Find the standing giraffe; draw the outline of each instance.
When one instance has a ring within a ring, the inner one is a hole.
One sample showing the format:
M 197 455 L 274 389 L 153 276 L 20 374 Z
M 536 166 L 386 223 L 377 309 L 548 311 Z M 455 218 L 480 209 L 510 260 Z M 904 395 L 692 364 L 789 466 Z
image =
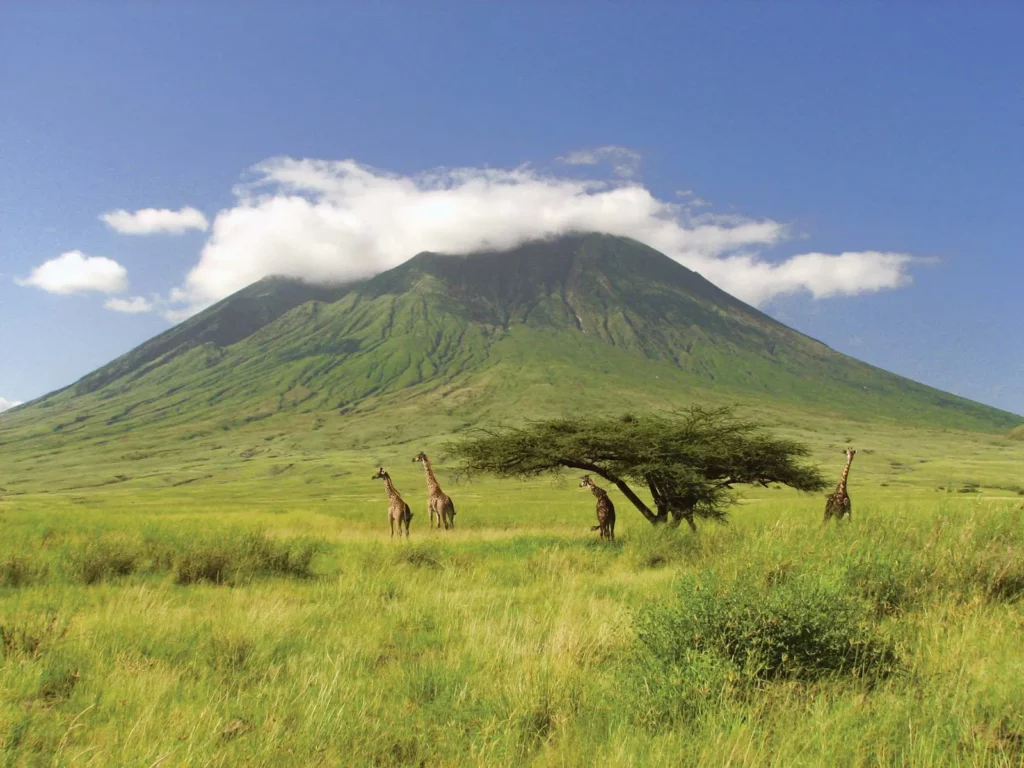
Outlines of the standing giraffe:
M 409 528 L 412 516 L 410 507 L 401 497 L 392 482 L 389 474 L 385 471 L 384 467 L 380 467 L 377 472 L 371 479 L 383 479 L 388 499 L 388 514 L 391 530 L 392 540 L 395 533 L 395 526 L 397 522 L 399 537 L 401 537 L 403 524 L 406 538 L 409 538 Z
M 421 462 L 424 467 L 428 492 L 428 510 L 430 518 L 430 527 L 433 528 L 436 517 L 438 530 L 443 525 L 446 530 L 454 527 L 455 508 L 451 498 L 443 492 L 433 472 L 428 458 L 425 453 L 421 452 L 413 458 L 413 462 Z
M 597 500 L 596 505 L 596 510 L 598 525 L 591 528 L 591 530 L 600 530 L 600 537 L 614 542 L 615 513 L 614 506 L 606 492 L 595 484 L 589 475 L 581 476 L 579 487 L 584 488 L 589 488 Z
M 848 476 L 856 450 L 849 446 L 846 450 L 847 461 L 839 483 L 835 491 L 827 497 L 823 523 L 827 524 L 833 516 L 838 520 L 850 519 L 852 511 L 851 501 L 847 489 Z

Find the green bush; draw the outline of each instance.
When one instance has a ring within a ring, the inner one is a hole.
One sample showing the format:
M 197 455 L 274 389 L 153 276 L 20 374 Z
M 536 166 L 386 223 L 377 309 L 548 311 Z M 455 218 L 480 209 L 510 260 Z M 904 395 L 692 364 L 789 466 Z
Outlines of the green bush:
M 970 565 L 972 581 L 979 587 L 987 599 L 995 601 L 1012 601 L 1024 596 L 1024 554 L 1018 548 L 1011 546 L 990 546 L 975 555 Z
M 859 557 L 850 557 L 844 565 L 843 575 L 852 592 L 869 601 L 878 616 L 890 616 L 898 614 L 906 610 L 915 598 L 916 592 L 920 587 L 918 573 L 913 572 L 908 561 L 899 559 L 898 555 L 879 549 L 873 549 L 867 554 L 863 554 Z
M 830 580 L 819 575 L 798 574 L 771 586 L 747 574 L 730 581 L 722 581 L 713 572 L 707 571 L 697 577 L 687 579 L 680 585 L 677 598 L 669 604 L 646 607 L 637 617 L 638 640 L 644 653 L 670 665 L 685 665 L 693 652 L 708 654 L 728 662 L 746 678 L 762 680 L 793 679 L 810 680 L 837 675 L 880 678 L 896 670 L 898 661 L 895 646 L 880 633 L 870 608 L 848 592 L 842 580 Z
M 638 657 L 628 676 L 624 692 L 628 704 L 637 724 L 651 731 L 658 731 L 679 723 L 691 723 L 719 707 L 730 698 L 736 676 L 729 662 L 716 655 L 688 649 L 672 660 L 648 655 Z
M 68 629 L 68 623 L 64 618 L 54 613 L 37 613 L 17 616 L 10 616 L 0 620 L 0 649 L 5 660 L 16 656 L 35 658 L 64 637 Z
M 689 562 L 700 558 L 702 554 L 700 538 L 690 535 L 686 535 L 678 529 L 667 526 L 660 526 L 642 530 L 630 536 L 624 547 L 627 556 L 634 567 L 639 570 L 658 568 L 676 563 Z
M 9 554 L 0 559 L 0 587 L 21 587 L 35 582 L 41 579 L 47 573 L 47 565 L 27 555 L 15 554 Z
M 306 578 L 312 575 L 312 560 L 322 548 L 321 542 L 309 539 L 280 540 L 269 537 L 261 532 L 226 532 L 204 538 L 179 541 L 173 551 L 173 569 L 176 583 L 183 585 L 200 582 L 225 583 L 232 584 L 246 581 L 259 576 L 281 576 Z
M 143 551 L 138 543 L 123 536 L 109 535 L 92 538 L 70 545 L 65 552 L 63 566 L 72 580 L 87 584 L 93 584 L 113 578 L 129 575 L 138 570 L 142 560 Z

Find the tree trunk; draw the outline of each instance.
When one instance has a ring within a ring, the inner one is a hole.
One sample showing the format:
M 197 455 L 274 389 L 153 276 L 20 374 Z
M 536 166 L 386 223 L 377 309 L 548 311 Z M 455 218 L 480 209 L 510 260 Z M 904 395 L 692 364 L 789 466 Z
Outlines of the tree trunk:
M 692 532 L 697 533 L 697 527 L 695 523 L 694 509 L 696 505 L 695 501 L 688 498 L 680 509 L 673 508 L 671 511 L 673 520 L 672 521 L 673 527 L 678 527 L 681 522 L 685 520 L 689 526 Z
M 652 496 L 658 509 L 655 519 L 650 522 L 655 525 L 665 523 L 669 521 L 669 509 L 659 488 L 654 479 L 649 476 L 646 479 Z
M 562 460 L 562 465 L 594 473 L 614 484 L 623 494 L 641 513 L 652 525 L 664 522 L 666 518 L 660 511 L 657 515 L 648 507 L 624 481 L 601 467 L 591 464 L 566 460 Z

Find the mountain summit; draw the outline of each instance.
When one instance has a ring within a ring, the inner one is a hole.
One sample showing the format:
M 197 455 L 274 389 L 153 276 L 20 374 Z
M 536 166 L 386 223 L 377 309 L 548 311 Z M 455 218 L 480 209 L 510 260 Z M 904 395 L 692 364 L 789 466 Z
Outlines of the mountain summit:
M 194 434 L 272 419 L 283 425 L 336 418 L 342 430 L 346 420 L 368 415 L 383 424 L 435 423 L 437 433 L 467 425 L 582 409 L 667 408 L 698 400 L 780 403 L 826 414 L 913 421 L 918 424 L 1004 431 L 1020 422 L 1019 417 L 924 386 L 845 356 L 750 307 L 664 255 L 632 239 L 599 234 L 578 234 L 524 244 L 511 250 L 458 256 L 423 252 L 394 269 L 357 284 L 319 287 L 281 278 L 265 279 L 226 299 L 73 384 L 7 416 L 0 424 L 0 443 L 54 432 L 101 440 L 121 430 L 172 428 Z

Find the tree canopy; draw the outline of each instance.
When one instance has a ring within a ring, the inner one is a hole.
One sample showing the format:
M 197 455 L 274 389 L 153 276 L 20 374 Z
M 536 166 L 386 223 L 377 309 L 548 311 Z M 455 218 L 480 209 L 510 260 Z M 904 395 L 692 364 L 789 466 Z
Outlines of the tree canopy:
M 684 520 L 695 530 L 695 518 L 725 520 L 727 506 L 735 502 L 735 484 L 783 484 L 801 491 L 820 491 L 827 485 L 817 468 L 797 462 L 810 452 L 802 443 L 769 435 L 760 424 L 738 419 L 730 408 L 709 409 L 694 407 L 666 414 L 626 415 L 620 417 L 566 418 L 537 421 L 520 428 L 480 429 L 466 438 L 449 443 L 446 450 L 461 464 L 459 471 L 466 474 L 485 473 L 503 477 L 530 477 L 572 468 L 595 474 L 615 485 L 649 522 L 677 524 Z M 653 502 L 654 510 L 631 488 L 630 483 L 646 487 Z

